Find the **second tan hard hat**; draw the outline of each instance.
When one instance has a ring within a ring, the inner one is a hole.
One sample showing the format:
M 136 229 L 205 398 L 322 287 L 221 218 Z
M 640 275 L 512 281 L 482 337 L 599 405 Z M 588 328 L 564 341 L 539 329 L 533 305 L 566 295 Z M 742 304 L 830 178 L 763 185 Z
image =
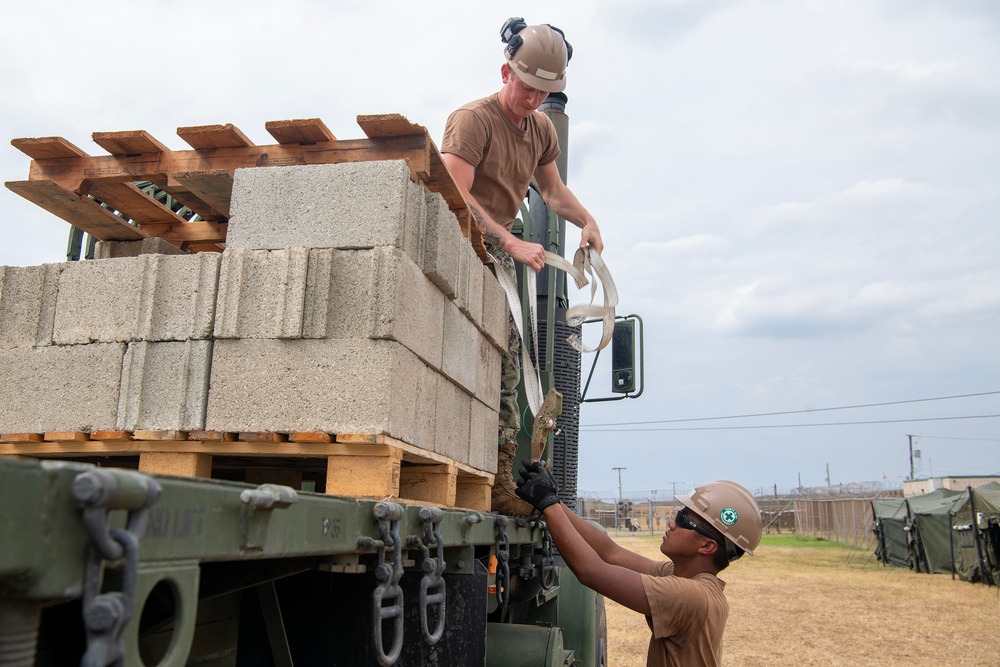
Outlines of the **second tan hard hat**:
M 698 486 L 690 496 L 677 496 L 675 499 L 721 532 L 727 540 L 744 552 L 752 554 L 759 544 L 763 530 L 763 526 L 758 504 L 753 496 L 746 488 L 735 482 L 726 479 Z
M 562 34 L 548 25 L 535 25 L 522 28 L 516 34 L 517 39 L 513 39 L 504 47 L 504 55 L 510 68 L 527 85 L 546 92 L 562 92 L 566 86 L 565 74 L 569 56 L 567 44 Z

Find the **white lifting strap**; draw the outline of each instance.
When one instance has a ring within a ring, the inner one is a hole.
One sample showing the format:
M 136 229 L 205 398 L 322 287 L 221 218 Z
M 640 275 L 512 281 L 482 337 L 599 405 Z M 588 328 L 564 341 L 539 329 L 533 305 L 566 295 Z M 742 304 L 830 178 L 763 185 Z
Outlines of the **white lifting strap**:
M 566 323 L 575 328 L 589 318 L 603 318 L 603 331 L 601 340 L 595 348 L 586 347 L 577 334 L 571 335 L 567 340 L 571 346 L 582 353 L 597 351 L 606 347 L 612 338 L 615 319 L 615 308 L 618 303 L 618 294 L 612 278 L 598 251 L 588 246 L 577 250 L 572 264 L 560 255 L 547 251 L 545 265 L 561 270 L 573 277 L 579 290 L 591 283 L 591 304 L 570 307 L 566 312 Z M 537 415 L 543 400 L 540 376 L 529 355 L 522 324 L 520 299 L 516 284 L 500 266 L 498 261 L 491 256 L 496 264 L 497 278 L 503 288 L 521 340 L 521 366 L 529 407 L 533 415 Z M 533 274 L 527 285 L 529 314 L 534 352 L 534 358 L 538 359 L 536 306 L 537 300 L 537 288 Z M 604 297 L 604 306 L 594 306 L 598 280 L 600 281 Z

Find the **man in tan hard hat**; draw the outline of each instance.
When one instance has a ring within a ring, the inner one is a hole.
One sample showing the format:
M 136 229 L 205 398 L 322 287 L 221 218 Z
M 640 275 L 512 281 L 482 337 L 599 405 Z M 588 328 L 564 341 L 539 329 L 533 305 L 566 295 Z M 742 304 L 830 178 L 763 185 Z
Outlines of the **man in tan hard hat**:
M 601 594 L 644 615 L 652 632 L 647 657 L 647 666 L 716 666 L 721 664 L 723 632 L 728 615 L 728 604 L 724 594 L 725 582 L 716 576 L 733 561 L 757 548 L 763 529 L 759 508 L 753 496 L 746 488 L 732 481 L 722 480 L 701 485 L 690 495 L 675 498 L 683 507 L 669 523 L 659 550 L 671 561 L 655 561 L 620 547 L 601 529 L 583 520 L 559 502 L 556 481 L 543 463 L 524 461 L 516 493 L 542 514 L 559 552 L 580 582 Z
M 533 178 L 545 202 L 552 211 L 582 229 L 580 247 L 590 245 L 600 253 L 604 248 L 597 222 L 562 181 L 555 162 L 560 152 L 556 130 L 547 116 L 536 111 L 550 93 L 562 92 L 566 85 L 566 67 L 573 51 L 561 31 L 548 25 L 526 25 L 522 18 L 508 19 L 501 31 L 504 60 L 500 70 L 503 85 L 499 92 L 465 105 L 449 115 L 441 148 L 443 160 L 471 210 L 484 239 L 486 248 L 496 261 L 496 270 L 504 270 L 516 284 L 514 261 L 519 262 L 537 272 L 545 265 L 545 247 L 515 237 L 510 230 Z M 493 512 L 526 515 L 531 509 L 516 497 L 512 472 L 521 417 L 517 401 L 517 387 L 520 377 L 519 349 L 520 341 L 512 318 L 508 338 L 508 350 L 503 359 L 498 448 L 498 469 L 493 491 Z

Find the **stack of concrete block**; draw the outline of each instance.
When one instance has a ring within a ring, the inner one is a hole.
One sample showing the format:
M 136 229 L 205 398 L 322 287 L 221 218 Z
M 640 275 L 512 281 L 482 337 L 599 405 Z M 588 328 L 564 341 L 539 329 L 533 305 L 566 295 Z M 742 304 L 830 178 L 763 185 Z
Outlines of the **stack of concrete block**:
M 206 429 L 224 431 L 311 431 L 385 434 L 484 470 L 494 471 L 501 352 L 506 344 L 507 307 L 501 287 L 464 237 L 443 198 L 413 181 L 405 161 L 388 161 L 238 170 L 235 175 L 230 224 L 221 271 Z
M 0 364 L 4 369 L 5 381 L 0 389 L 0 432 L 89 432 L 98 430 L 195 429 L 203 426 L 207 401 L 208 377 L 220 256 L 210 254 L 173 256 L 146 254 L 140 256 L 25 267 L 0 267 Z
M 495 471 L 501 352 L 505 348 L 508 310 L 502 289 L 462 234 L 444 199 L 412 181 L 405 161 L 242 169 L 236 172 L 227 250 L 221 254 L 180 255 L 160 240 L 101 244 L 96 260 L 29 267 L 0 267 L 0 361 L 6 381 L 0 385 L 0 433 L 85 432 L 112 430 L 320 431 L 331 433 L 385 434 L 482 470 Z

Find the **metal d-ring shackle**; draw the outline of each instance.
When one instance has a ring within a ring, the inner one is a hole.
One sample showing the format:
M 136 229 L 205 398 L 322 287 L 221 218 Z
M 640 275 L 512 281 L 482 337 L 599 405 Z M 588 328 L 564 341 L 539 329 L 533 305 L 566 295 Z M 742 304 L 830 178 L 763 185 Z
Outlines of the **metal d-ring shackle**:
M 76 475 L 71 486 L 72 496 L 82 510 L 84 526 L 90 540 L 85 559 L 83 589 L 83 615 L 87 647 L 81 663 L 84 667 L 104 667 L 109 664 L 121 665 L 124 658 L 123 630 L 134 614 L 138 565 L 139 538 L 145 530 L 149 509 L 160 497 L 163 488 L 152 478 L 135 472 L 92 470 Z M 105 561 L 123 560 L 122 591 L 101 593 Z M 109 529 L 108 513 L 112 510 L 128 510 L 126 529 Z
M 495 553 L 497 560 L 496 587 L 496 600 L 499 608 L 503 608 L 507 603 L 510 580 L 509 560 L 510 556 L 510 541 L 505 529 L 507 522 L 507 517 L 503 515 L 497 515 L 495 519 L 496 536 L 495 547 Z
M 375 571 L 375 576 L 378 583 L 373 592 L 373 633 L 374 645 L 379 663 L 383 667 L 392 667 L 401 655 L 403 640 L 403 592 L 399 584 L 403 574 L 399 522 L 404 514 L 403 506 L 389 502 L 380 502 L 375 505 L 373 512 L 378 522 L 380 537 L 378 548 L 378 564 Z M 394 619 L 394 634 L 392 647 L 388 653 L 385 651 L 382 632 L 383 622 L 388 619 Z M 387 547 L 392 548 L 392 561 L 387 563 L 385 557 Z M 385 600 L 394 601 L 390 606 L 382 606 Z
M 421 568 L 424 574 L 421 580 L 419 599 L 421 626 L 424 639 L 430 645 L 435 645 L 441 638 L 445 629 L 446 609 L 446 585 L 442 575 L 446 566 L 443 554 L 443 541 L 439 527 L 444 512 L 438 507 L 422 507 L 419 514 L 424 530 L 423 547 L 425 555 Z M 429 631 L 428 618 L 428 610 L 431 605 L 437 605 L 438 615 L 436 626 L 433 632 Z M 435 546 L 436 557 L 429 557 L 431 544 Z M 436 588 L 436 592 L 429 591 Z

